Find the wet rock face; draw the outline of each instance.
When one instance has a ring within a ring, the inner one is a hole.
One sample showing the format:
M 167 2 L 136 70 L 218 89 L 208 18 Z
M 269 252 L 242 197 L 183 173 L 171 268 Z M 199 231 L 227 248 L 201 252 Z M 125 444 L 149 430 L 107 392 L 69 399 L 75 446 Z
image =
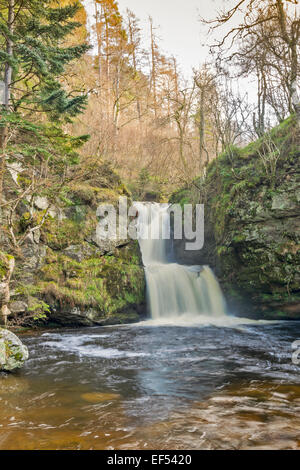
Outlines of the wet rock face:
M 295 202 L 297 195 L 297 190 L 292 192 L 287 191 L 284 198 L 286 208 L 270 206 L 271 200 L 264 200 L 257 204 L 251 215 L 245 210 L 237 208 L 242 204 L 241 198 L 236 200 L 237 206 L 230 220 L 225 225 L 226 232 L 218 249 L 217 266 L 225 289 L 229 294 L 229 301 L 236 311 L 252 312 L 257 316 L 267 318 L 300 318 L 300 304 L 299 291 L 300 281 L 299 254 L 300 242 L 299 237 L 300 217 L 295 214 Z M 248 298 L 249 302 L 245 302 Z
M 29 356 L 27 348 L 16 335 L 9 331 L 4 329 L 0 329 L 0 371 L 10 372 L 14 370 L 22 367 Z
M 228 301 L 230 311 L 241 316 L 253 316 L 257 318 L 278 319 L 291 319 L 300 318 L 300 164 L 299 136 L 295 131 L 291 119 L 272 131 L 271 137 L 281 150 L 281 154 L 277 164 L 275 177 L 271 180 L 259 155 L 263 150 L 263 140 L 255 142 L 244 149 L 231 148 L 229 154 L 225 153 L 209 166 L 206 180 L 200 183 L 206 198 L 201 195 L 198 201 L 205 204 L 205 242 L 203 250 L 189 256 L 188 263 L 191 256 L 198 264 L 210 264 L 217 273 Z M 179 245 L 178 252 L 184 262 L 184 249 Z M 180 192 L 175 195 L 173 203 L 180 201 Z M 186 190 L 182 194 L 187 197 Z

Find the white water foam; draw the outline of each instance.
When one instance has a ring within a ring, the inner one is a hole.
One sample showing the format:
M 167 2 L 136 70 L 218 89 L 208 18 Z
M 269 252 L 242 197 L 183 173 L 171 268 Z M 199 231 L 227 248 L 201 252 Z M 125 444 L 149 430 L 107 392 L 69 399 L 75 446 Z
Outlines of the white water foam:
M 62 351 L 77 354 L 80 356 L 96 358 L 115 358 L 138 357 L 143 357 L 149 355 L 145 353 L 121 350 L 114 348 L 104 347 L 99 344 L 94 339 L 106 338 L 111 335 L 79 335 L 77 336 L 65 334 L 55 334 L 47 333 L 43 335 L 42 336 L 47 338 L 43 343 L 43 347 Z

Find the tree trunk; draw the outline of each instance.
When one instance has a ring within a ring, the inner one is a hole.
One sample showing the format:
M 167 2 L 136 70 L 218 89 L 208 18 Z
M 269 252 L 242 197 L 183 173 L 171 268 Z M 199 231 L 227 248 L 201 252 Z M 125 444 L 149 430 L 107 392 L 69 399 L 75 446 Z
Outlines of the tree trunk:
M 13 257 L 9 257 L 0 251 L 0 260 L 2 265 L 4 265 L 5 269 L 4 275 L 0 278 L 0 324 L 6 325 L 7 321 L 7 317 L 9 316 L 10 312 L 8 306 L 10 299 L 10 290 L 9 286 L 11 277 L 14 269 L 15 262 Z
M 299 126 L 300 126 L 300 100 L 297 88 L 297 80 L 298 64 L 297 45 L 295 41 L 294 41 L 292 45 L 291 52 L 292 63 L 291 70 L 291 99 L 293 107 L 295 111 Z
M 102 22 L 101 24 L 102 18 L 102 13 L 100 13 L 100 22 L 99 19 L 99 13 L 96 1 L 95 3 L 95 10 L 96 32 L 97 42 L 98 58 L 99 62 L 98 67 L 99 80 L 100 92 L 101 94 L 102 76 L 102 27 Z
M 113 114 L 114 132 L 115 140 L 116 140 L 118 132 L 118 126 L 120 114 L 120 73 L 121 73 L 120 69 L 121 67 L 119 62 L 118 62 L 116 67 L 115 88 L 115 98 L 113 110 Z
M 297 88 L 298 61 L 297 40 L 297 29 L 298 27 L 297 22 L 292 25 L 292 30 L 291 34 L 288 33 L 287 24 L 286 14 L 284 8 L 282 0 L 276 0 L 277 11 L 281 33 L 283 39 L 286 43 L 289 49 L 291 60 L 291 70 L 290 83 L 289 90 L 292 103 L 297 119 L 300 128 L 300 100 Z
M 157 118 L 157 99 L 156 78 L 156 72 L 155 43 L 153 28 L 153 22 L 151 17 L 150 19 L 150 23 L 151 43 L 151 51 L 152 69 L 152 73 L 151 73 L 153 92 L 154 106 L 154 110 L 155 118 Z
M 6 166 L 6 148 L 7 144 L 8 132 L 7 126 L 1 127 L 0 137 L 0 205 L 3 199 L 3 182 Z M 10 64 L 6 62 L 5 66 L 4 77 L 4 108 L 8 113 L 10 100 L 12 77 L 12 68 Z M 14 15 L 14 7 L 13 0 L 8 0 L 8 18 L 7 25 L 8 29 L 11 34 L 13 33 Z M 13 43 L 9 36 L 6 41 L 6 51 L 9 57 L 12 57 L 13 53 Z
M 3 186 L 4 176 L 6 169 L 6 154 L 5 152 L 7 144 L 8 131 L 7 126 L 5 126 L 1 129 L 0 138 L 0 189 L 0 206 L 3 201 Z M 0 219 L 1 217 L 1 208 L 0 210 Z
M 133 68 L 136 75 L 138 73 L 137 68 L 137 64 L 136 49 L 137 47 L 135 41 L 134 26 L 132 23 L 130 16 L 128 18 L 129 35 L 130 37 L 130 42 L 132 46 L 132 58 Z M 136 105 L 138 118 L 140 123 L 141 123 L 141 107 L 139 97 L 139 93 L 138 86 L 136 83 L 135 87 L 136 99 Z
M 205 126 L 204 105 L 204 89 L 201 90 L 200 99 L 199 122 L 199 155 L 200 169 L 204 166 L 203 163 L 204 142 L 205 134 Z

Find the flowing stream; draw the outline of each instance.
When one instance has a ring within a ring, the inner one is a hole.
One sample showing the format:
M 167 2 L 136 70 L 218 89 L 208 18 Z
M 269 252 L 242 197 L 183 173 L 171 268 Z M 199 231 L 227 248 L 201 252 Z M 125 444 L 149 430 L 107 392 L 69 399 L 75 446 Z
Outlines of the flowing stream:
M 268 449 L 300 449 L 300 366 L 292 362 L 292 343 L 300 338 L 300 322 L 257 322 L 227 315 L 221 291 L 213 274 L 208 267 L 188 267 L 175 264 L 168 242 L 159 238 L 152 241 L 140 239 L 145 268 L 152 319 L 135 325 L 50 330 L 23 335 L 22 340 L 28 347 L 31 356 L 22 371 L 12 375 L 0 375 L 0 449 Z M 149 227 L 149 208 L 142 205 L 139 210 L 143 228 Z M 167 212 L 157 210 L 155 215 L 164 218 Z M 150 226 L 157 228 L 157 220 Z
M 145 269 L 149 306 L 152 319 L 157 320 L 172 320 L 177 321 L 184 318 L 188 321 L 200 321 L 205 318 L 212 320 L 226 315 L 225 302 L 217 280 L 208 266 L 185 266 L 169 261 L 173 258 L 170 248 L 171 240 L 166 238 L 171 231 L 167 229 L 170 225 L 168 205 L 136 203 L 139 215 L 139 240 Z

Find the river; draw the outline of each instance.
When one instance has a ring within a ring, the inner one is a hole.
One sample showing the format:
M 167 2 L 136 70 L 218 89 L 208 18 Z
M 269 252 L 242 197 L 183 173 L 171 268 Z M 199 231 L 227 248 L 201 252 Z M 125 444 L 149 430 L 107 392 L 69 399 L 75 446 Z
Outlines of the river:
M 263 448 L 296 449 L 300 444 L 300 368 L 291 361 L 291 343 L 300 337 L 300 324 L 283 322 L 267 324 L 251 323 L 239 324 L 234 319 L 231 326 L 188 325 L 190 326 L 146 323 L 128 326 L 64 330 L 27 335 L 22 338 L 30 350 L 30 358 L 23 369 L 16 374 L 0 377 L 0 449 L 259 449 Z
M 133 325 L 69 330 L 59 330 L 26 335 L 22 338 L 30 351 L 30 358 L 20 373 L 0 377 L 0 449 L 259 449 L 300 449 L 300 367 L 292 362 L 292 344 L 300 338 L 300 322 L 269 322 L 238 319 L 229 314 L 218 282 L 209 266 L 181 266 L 170 255 L 170 246 L 163 238 L 151 239 L 140 239 L 147 284 L 150 320 Z M 156 228 L 160 225 L 167 226 L 167 206 L 138 204 L 143 228 Z M 154 218 L 149 217 L 154 207 Z

